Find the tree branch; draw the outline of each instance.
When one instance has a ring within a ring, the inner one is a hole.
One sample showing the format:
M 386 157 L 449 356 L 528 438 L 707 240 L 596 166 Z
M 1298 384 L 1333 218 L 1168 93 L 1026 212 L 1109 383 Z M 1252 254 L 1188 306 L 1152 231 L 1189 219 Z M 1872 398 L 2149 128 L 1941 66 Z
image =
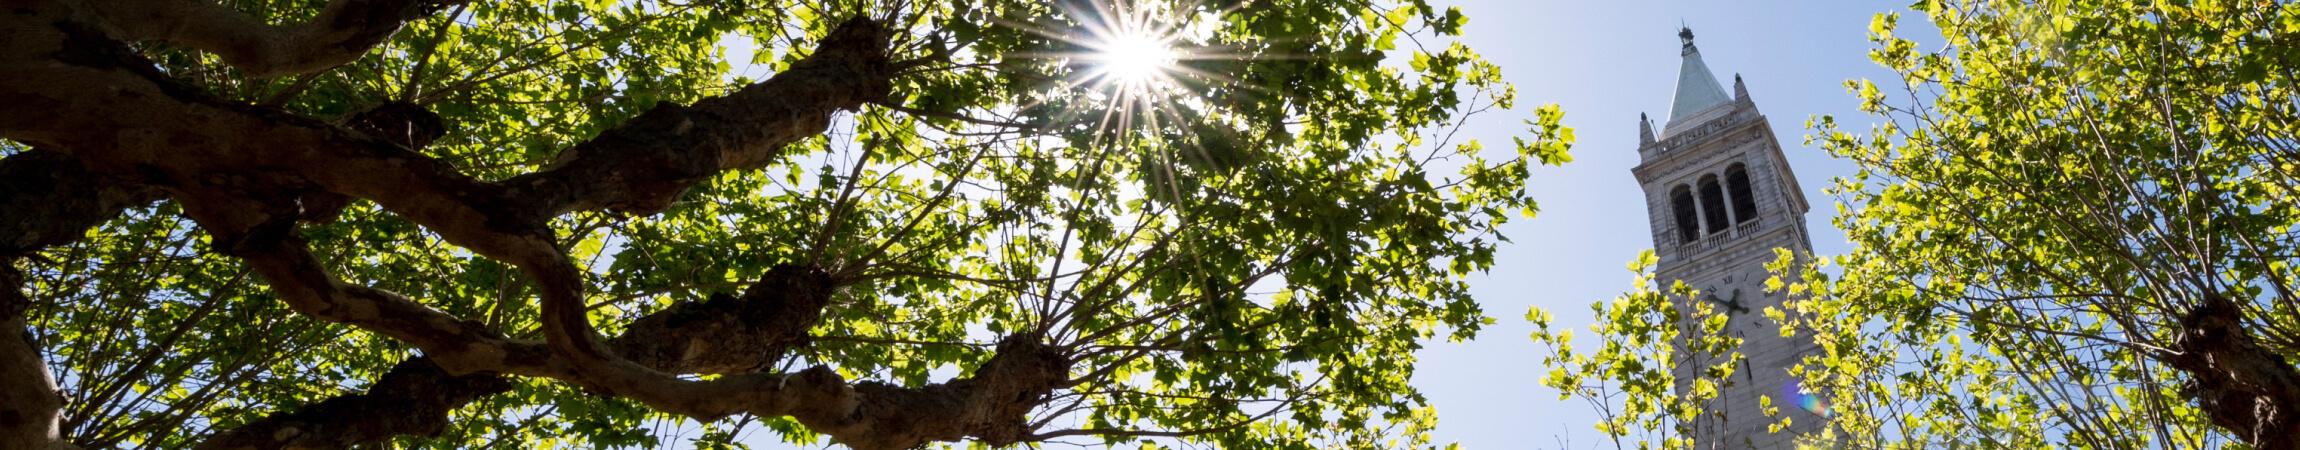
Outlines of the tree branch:
M 639 319 L 611 344 L 628 359 L 664 372 L 725 374 L 754 372 L 783 357 L 820 319 L 820 308 L 828 299 L 827 282 L 818 271 L 780 265 L 740 297 L 720 296 L 701 302 L 684 302 Z M 449 413 L 481 398 L 509 391 L 514 386 L 493 371 L 454 375 L 424 356 L 398 363 L 364 393 L 340 396 L 287 411 L 219 433 L 198 447 L 205 450 L 297 448 L 339 448 L 384 441 L 399 435 L 435 435 L 447 426 Z
M 2159 359 L 2191 376 L 2182 387 L 2181 392 L 2194 400 L 2212 422 L 2258 448 L 2300 448 L 2300 404 L 2300 371 L 2282 356 L 2260 346 L 2244 328 L 2244 312 L 2237 303 L 2217 293 L 2206 292 L 2201 305 L 2184 314 L 2179 321 L 2180 333 L 2174 343 L 2180 353 Z
M 45 149 L 35 149 L 0 160 L 0 211 L 7 212 L 0 215 L 0 257 L 22 256 L 46 247 L 78 240 L 86 230 L 117 216 L 123 209 L 150 203 L 160 198 L 156 190 L 113 181 L 92 173 L 69 155 Z
M 887 54 L 891 32 L 876 22 L 860 17 L 843 22 L 824 38 L 813 53 L 784 72 L 722 97 L 705 99 L 688 106 L 665 103 L 589 141 L 561 152 L 552 168 L 504 181 L 515 197 L 531 201 L 544 217 L 579 210 L 609 209 L 635 214 L 651 214 L 669 206 L 687 187 L 721 171 L 760 167 L 784 156 L 784 146 L 821 134 L 835 113 L 887 97 L 894 74 Z
M 549 258 L 554 252 L 545 226 L 550 218 L 571 211 L 606 209 L 645 215 L 669 206 L 688 187 L 721 171 L 760 166 L 781 157 L 786 145 L 822 133 L 833 114 L 888 95 L 893 74 L 887 62 L 888 29 L 865 18 L 851 19 L 833 30 L 812 55 L 764 82 L 689 106 L 664 104 L 590 141 L 564 151 L 552 168 L 496 183 L 483 182 L 395 142 L 395 136 L 376 136 L 274 110 L 222 101 L 174 81 L 96 27 L 71 20 L 71 13 L 51 4 L 34 4 L 31 13 L 3 17 L 16 32 L 0 51 L 0 104 L 23 105 L 0 111 L 0 136 L 55 147 L 107 172 L 150 174 L 165 181 L 208 181 L 222 173 L 253 180 L 220 180 L 248 184 L 307 186 L 372 201 L 482 255 L 517 264 Z
M 1001 342 L 997 354 L 969 377 L 913 389 L 874 382 L 849 383 L 829 368 L 819 366 L 792 374 L 757 373 L 805 342 L 831 295 L 830 278 L 820 270 L 787 265 L 779 266 L 741 295 L 680 304 L 638 320 L 609 345 L 630 362 L 668 374 L 729 374 L 716 380 L 668 382 L 619 387 L 611 393 L 637 399 L 661 411 L 713 418 L 743 412 L 769 416 L 787 415 L 854 448 L 903 449 L 931 441 L 952 441 L 972 437 L 988 442 L 1018 442 L 1027 436 L 1026 414 L 1064 384 L 1070 361 L 1056 348 L 1016 336 Z M 402 338 L 435 357 L 451 357 L 470 374 L 458 376 L 445 367 L 435 372 L 408 367 L 432 362 L 412 359 L 396 368 L 370 391 L 279 414 L 221 434 L 201 448 L 219 449 L 292 447 L 296 444 L 373 442 L 398 434 L 424 434 L 437 430 L 449 411 L 501 390 L 475 389 L 499 372 L 543 376 L 593 388 L 599 384 L 534 342 L 480 339 L 467 334 L 458 337 Z M 401 310 L 390 314 L 411 315 L 396 294 L 365 288 L 309 289 L 295 277 L 273 285 L 300 310 L 328 302 L 325 311 Z M 316 266 L 301 266 L 309 254 L 249 243 L 238 248 L 268 276 L 283 266 L 318 271 Z M 446 332 L 425 328 L 433 319 L 354 324 L 368 329 L 404 327 L 401 331 L 376 330 L 392 337 Z M 407 404 L 413 409 L 358 408 L 368 405 Z M 306 313 L 329 321 L 346 315 Z M 304 297 L 317 293 L 336 296 L 315 301 Z M 444 385 L 433 389 L 394 387 Z M 205 229 L 227 228 L 202 223 Z
M 365 393 L 336 397 L 284 412 L 220 433 L 197 447 L 202 450 L 303 448 L 348 448 L 358 444 L 379 443 L 400 435 L 435 435 L 447 427 L 450 412 L 478 399 L 510 390 L 513 385 L 502 376 L 490 373 L 452 375 L 426 358 L 416 357 L 402 362 L 386 373 Z
M 72 448 L 62 442 L 58 427 L 65 398 L 57 387 L 44 362 L 28 328 L 23 313 L 31 304 L 21 291 L 22 279 L 14 267 L 14 258 L 0 257 L 0 448 L 19 449 L 57 449 Z

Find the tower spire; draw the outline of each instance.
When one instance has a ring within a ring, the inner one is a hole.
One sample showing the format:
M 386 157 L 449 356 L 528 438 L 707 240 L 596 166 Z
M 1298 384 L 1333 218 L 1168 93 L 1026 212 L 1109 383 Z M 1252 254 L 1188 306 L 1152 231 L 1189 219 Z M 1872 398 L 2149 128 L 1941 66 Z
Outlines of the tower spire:
M 1725 89 L 1706 65 L 1694 43 L 1694 35 L 1689 27 L 1681 27 L 1678 34 L 1682 42 L 1682 61 L 1668 122 L 1664 126 L 1665 134 L 1678 127 L 1678 122 L 1694 114 L 1731 101 Z

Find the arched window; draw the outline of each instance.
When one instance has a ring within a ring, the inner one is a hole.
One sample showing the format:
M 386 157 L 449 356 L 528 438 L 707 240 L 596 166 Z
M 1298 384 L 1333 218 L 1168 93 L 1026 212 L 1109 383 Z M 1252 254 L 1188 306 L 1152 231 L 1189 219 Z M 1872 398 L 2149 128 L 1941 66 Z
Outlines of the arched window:
M 1743 164 L 1735 163 L 1726 170 L 1726 187 L 1736 222 L 1745 222 L 1753 220 L 1757 217 L 1756 206 L 1746 170 Z
M 1679 242 L 1691 242 L 1699 239 L 1700 235 L 1699 231 L 1700 225 L 1693 195 L 1690 188 L 1684 185 L 1678 185 L 1673 190 L 1670 195 Z
M 1703 217 L 1706 224 L 1706 233 L 1715 233 L 1726 229 L 1729 223 L 1723 192 L 1714 175 L 1704 175 L 1699 182 L 1698 193 Z

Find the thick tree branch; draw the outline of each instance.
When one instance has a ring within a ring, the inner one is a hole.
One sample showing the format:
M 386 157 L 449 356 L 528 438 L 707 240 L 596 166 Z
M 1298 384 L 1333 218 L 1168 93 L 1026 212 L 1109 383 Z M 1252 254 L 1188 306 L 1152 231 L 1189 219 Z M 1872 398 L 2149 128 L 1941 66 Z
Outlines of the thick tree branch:
M 76 241 L 89 229 L 117 216 L 123 209 L 150 203 L 159 200 L 159 191 L 106 179 L 90 171 L 69 155 L 44 149 L 36 149 L 0 160 L 0 257 L 21 256 L 49 246 Z
M 89 2 L 107 23 L 125 34 L 124 38 L 133 41 L 163 41 L 208 51 L 252 77 L 264 78 L 320 71 L 353 61 L 387 39 L 407 22 L 423 18 L 464 0 L 331 0 L 313 19 L 293 25 L 269 25 L 229 7 L 206 0 L 109 0 Z
M 2207 292 L 2203 304 L 2184 315 L 2180 321 L 2181 333 L 2174 344 L 2179 353 L 2162 358 L 2170 365 L 2191 375 L 2181 391 L 2196 400 L 2199 407 L 2214 424 L 2236 433 L 2244 441 L 2262 449 L 2300 449 L 2300 371 L 2282 356 L 2263 348 L 2243 326 L 2244 311 L 2238 304 L 2218 294 Z
M 636 320 L 608 345 L 619 355 L 645 367 L 676 374 L 737 374 L 763 372 L 791 351 L 809 345 L 809 333 L 820 321 L 823 309 L 829 305 L 834 286 L 826 273 L 818 269 L 795 265 L 776 266 L 738 297 L 719 295 L 705 301 L 683 303 Z
M 820 42 L 814 53 L 784 72 L 723 97 L 708 98 L 688 107 L 665 103 L 596 138 L 562 152 L 553 168 L 504 182 L 518 193 L 512 196 L 534 202 L 546 217 L 577 210 L 611 209 L 636 214 L 650 214 L 669 206 L 687 187 L 721 171 L 758 167 L 785 156 L 784 146 L 824 132 L 833 114 L 887 97 L 895 72 L 889 62 L 890 30 L 863 17 L 842 23 Z
M 1028 412 L 1046 401 L 1052 391 L 1066 386 L 1071 360 L 1061 348 L 1043 343 L 1043 335 L 1010 335 L 972 377 L 920 388 L 906 388 L 872 382 L 849 384 L 831 368 L 819 366 L 794 374 L 753 374 L 694 381 L 678 378 L 612 355 L 585 342 L 591 331 L 582 318 L 578 278 L 571 264 L 524 266 L 542 288 L 544 328 L 552 354 L 572 372 L 565 380 L 641 402 L 663 412 L 688 416 L 707 421 L 742 412 L 765 416 L 788 416 L 851 447 L 866 450 L 913 448 L 931 441 L 950 441 L 971 437 L 995 446 L 1017 443 L 1029 436 Z
M 355 132 L 319 121 L 215 99 L 167 78 L 131 50 L 52 4 L 34 4 L 48 10 L 2 18 L 13 40 L 0 48 L 1 103 L 24 106 L 0 111 L 0 136 L 52 146 L 103 170 L 180 181 L 217 176 L 272 177 L 271 184 L 301 184 L 374 202 L 482 255 L 517 264 L 553 258 L 546 222 L 567 211 L 609 208 L 631 213 L 652 213 L 672 203 L 688 187 L 720 171 L 758 166 L 781 157 L 787 144 L 821 133 L 834 113 L 885 96 L 893 74 L 887 63 L 888 30 L 860 17 L 838 26 L 810 56 L 787 71 L 728 96 L 704 100 L 692 106 L 663 105 L 594 140 L 565 151 L 553 168 L 498 183 L 482 182 L 384 137 Z
M 322 320 L 352 325 L 422 348 L 436 363 L 454 374 L 490 371 L 546 376 L 553 370 L 548 353 L 535 343 L 511 339 L 479 323 L 431 308 L 396 293 L 340 282 L 289 229 L 280 229 L 283 217 L 289 227 L 297 212 L 288 198 L 263 203 L 215 192 L 221 188 L 203 186 L 190 189 L 179 188 L 175 196 L 185 207 L 186 212 L 213 236 L 216 249 L 241 257 L 270 283 L 274 291 L 296 312 Z
M 450 412 L 480 398 L 508 391 L 513 387 L 509 380 L 492 373 L 453 375 L 426 359 L 418 357 L 399 363 L 364 393 L 336 397 L 262 419 L 219 434 L 198 446 L 201 450 L 308 448 L 347 448 L 359 444 L 379 443 L 400 435 L 435 435 L 447 426 Z
M 639 319 L 610 343 L 623 357 L 656 370 L 684 374 L 733 374 L 759 372 L 805 342 L 806 334 L 819 321 L 821 308 L 829 301 L 829 282 L 820 271 L 786 265 L 775 268 L 740 296 L 715 296 L 706 301 L 681 303 Z M 337 448 L 380 442 L 399 435 L 434 435 L 445 427 L 452 411 L 484 397 L 509 391 L 513 386 L 501 375 L 489 372 L 453 375 L 427 358 L 417 356 L 397 364 L 365 392 L 331 398 L 218 433 L 199 447 L 205 449 Z
M 370 200 L 476 252 L 501 259 L 523 258 L 550 246 L 544 218 L 513 215 L 526 209 L 501 196 L 503 189 L 457 172 L 453 167 L 386 139 L 308 118 L 219 100 L 166 77 L 135 53 L 92 26 L 74 19 L 67 8 L 51 3 L 33 3 L 0 21 L 11 39 L 0 44 L 0 103 L 19 106 L 0 110 L 0 136 L 72 154 L 93 171 L 134 175 L 159 185 L 195 184 L 236 191 L 289 189 L 332 192 Z

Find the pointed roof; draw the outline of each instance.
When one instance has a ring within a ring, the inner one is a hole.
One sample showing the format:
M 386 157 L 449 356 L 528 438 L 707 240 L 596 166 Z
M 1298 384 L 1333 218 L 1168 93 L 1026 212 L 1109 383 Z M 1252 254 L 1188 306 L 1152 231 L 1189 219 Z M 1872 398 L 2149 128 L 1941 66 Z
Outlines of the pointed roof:
M 1719 105 L 1729 103 L 1732 99 L 1706 65 L 1693 41 L 1693 35 L 1689 28 L 1682 28 L 1679 35 L 1683 43 L 1681 54 L 1683 58 L 1668 122 L 1664 125 L 1664 129 L 1674 129 L 1680 120 Z

